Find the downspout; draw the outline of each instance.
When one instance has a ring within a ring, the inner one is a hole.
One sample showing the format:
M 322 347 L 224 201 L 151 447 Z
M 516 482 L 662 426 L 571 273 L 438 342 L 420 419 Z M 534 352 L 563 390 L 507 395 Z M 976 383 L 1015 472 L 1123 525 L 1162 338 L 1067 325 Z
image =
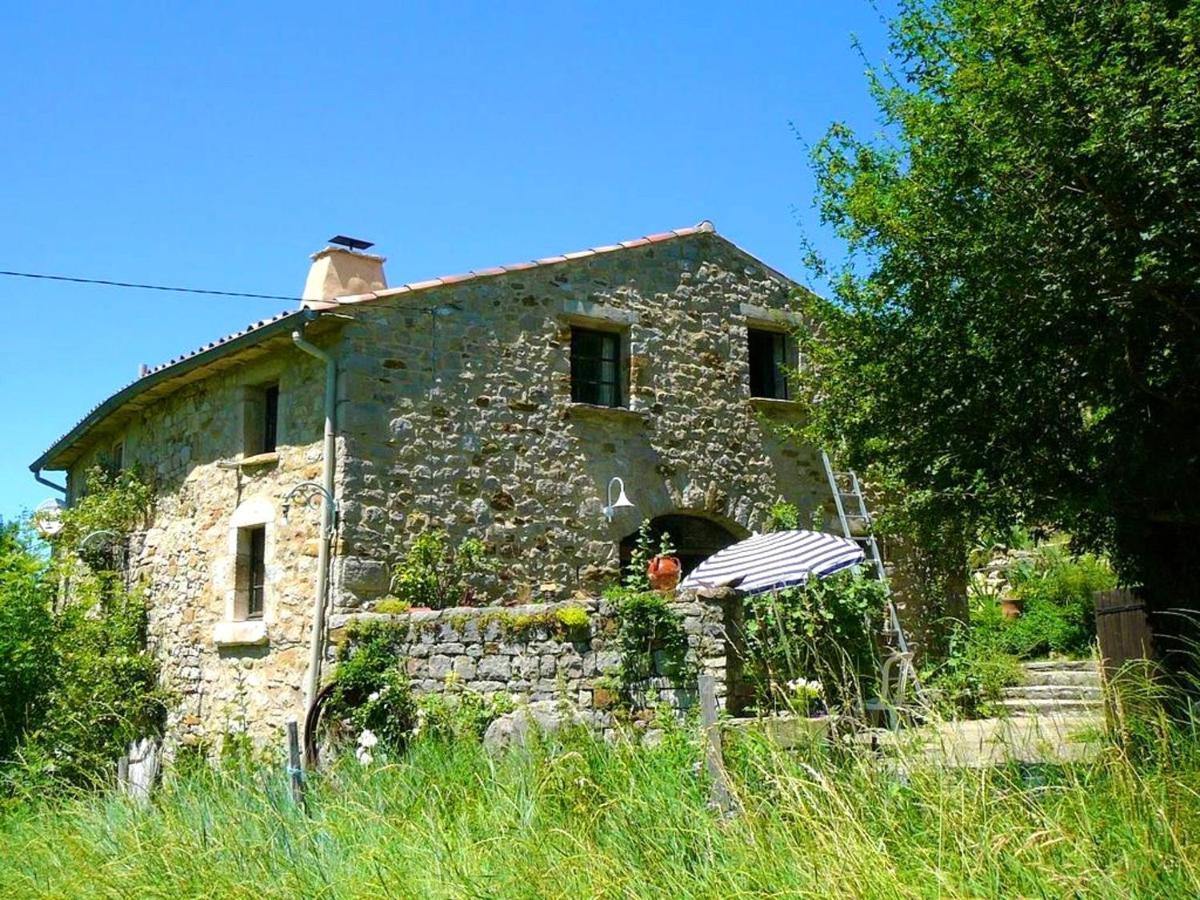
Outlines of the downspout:
M 49 480 L 42 475 L 40 467 L 32 470 L 35 480 L 41 484 L 49 487 L 65 495 L 67 494 L 67 488 Z
M 334 523 L 334 478 L 336 422 L 336 392 L 337 368 L 335 360 L 328 352 L 305 340 L 302 328 L 292 332 L 292 340 L 298 348 L 324 362 L 325 372 L 324 412 L 325 416 L 322 470 L 322 484 L 321 524 L 316 591 L 314 596 L 312 632 L 308 673 L 305 688 L 305 710 L 309 709 L 319 688 L 324 650 L 324 636 L 329 584 L 330 554 Z

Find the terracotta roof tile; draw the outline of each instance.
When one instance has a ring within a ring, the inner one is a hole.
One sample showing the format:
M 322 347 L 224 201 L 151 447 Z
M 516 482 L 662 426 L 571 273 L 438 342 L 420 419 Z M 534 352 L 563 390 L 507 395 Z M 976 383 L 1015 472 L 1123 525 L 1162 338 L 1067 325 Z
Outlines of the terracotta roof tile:
M 342 306 L 450 284 L 456 284 L 480 278 L 491 277 L 513 272 L 554 265 L 603 254 L 652 244 L 701 233 L 712 233 L 716 231 L 710 222 L 705 221 L 693 227 L 678 229 L 623 242 L 526 261 L 476 270 L 467 273 L 445 276 L 391 287 L 372 293 L 337 298 L 333 303 Z M 314 309 L 332 308 L 322 301 L 306 301 L 306 305 Z
M 252 323 L 241 330 L 217 339 L 179 356 L 147 369 L 145 374 L 149 375 L 158 372 L 241 337 L 295 314 L 296 310 L 288 310 L 268 318 Z
M 78 439 L 97 422 L 87 421 L 108 404 L 116 402 L 120 405 L 138 393 L 136 387 L 150 377 L 289 317 L 305 311 L 323 311 L 345 306 L 471 280 L 552 265 L 643 246 L 701 233 L 715 233 L 712 222 L 704 221 L 695 226 L 656 234 L 636 239 L 534 260 L 493 267 L 405 284 L 370 293 L 341 297 L 328 301 L 303 301 L 301 310 L 290 310 L 252 324 L 241 330 L 203 345 L 197 349 L 150 368 L 142 377 L 126 386 L 95 407 L 70 431 L 53 444 L 32 467 L 38 467 L 48 461 L 64 442 Z

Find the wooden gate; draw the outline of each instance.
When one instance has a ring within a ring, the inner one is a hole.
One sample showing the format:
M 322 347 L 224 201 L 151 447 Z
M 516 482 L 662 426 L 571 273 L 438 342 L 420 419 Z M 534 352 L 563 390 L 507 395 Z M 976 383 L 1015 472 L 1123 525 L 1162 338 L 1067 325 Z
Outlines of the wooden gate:
M 1153 634 L 1147 616 L 1144 602 L 1130 589 L 1118 588 L 1112 590 L 1096 592 L 1094 596 L 1097 632 L 1101 661 L 1106 677 L 1110 676 L 1129 660 L 1138 659 L 1149 659 L 1153 657 Z

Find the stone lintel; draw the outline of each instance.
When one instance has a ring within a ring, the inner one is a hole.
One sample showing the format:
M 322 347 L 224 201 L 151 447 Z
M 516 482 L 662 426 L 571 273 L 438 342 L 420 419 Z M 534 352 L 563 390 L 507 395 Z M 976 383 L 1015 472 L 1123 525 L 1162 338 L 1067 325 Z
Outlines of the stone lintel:
M 629 326 L 638 323 L 639 317 L 636 312 L 612 307 L 585 300 L 565 299 L 563 303 L 563 315 L 569 320 L 573 320 L 585 325 L 589 322 L 599 322 L 612 325 Z
M 740 304 L 739 310 L 743 316 L 753 324 L 758 323 L 781 326 L 786 325 L 799 326 L 804 324 L 803 316 L 798 313 L 788 310 L 775 309 L 745 302 Z

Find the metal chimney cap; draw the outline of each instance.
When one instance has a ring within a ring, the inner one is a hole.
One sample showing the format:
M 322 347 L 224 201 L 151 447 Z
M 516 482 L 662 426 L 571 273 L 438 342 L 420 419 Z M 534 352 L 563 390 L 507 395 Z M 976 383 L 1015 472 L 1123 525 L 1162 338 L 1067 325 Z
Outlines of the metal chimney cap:
M 373 246 L 375 243 L 339 234 L 329 239 L 329 243 L 347 248 L 353 251 L 363 251 Z

